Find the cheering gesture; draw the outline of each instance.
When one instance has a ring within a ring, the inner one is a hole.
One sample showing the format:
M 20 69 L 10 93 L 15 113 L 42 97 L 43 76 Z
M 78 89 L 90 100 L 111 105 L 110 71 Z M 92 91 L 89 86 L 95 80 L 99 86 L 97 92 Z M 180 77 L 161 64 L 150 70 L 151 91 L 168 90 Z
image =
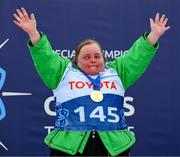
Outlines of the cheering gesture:
M 15 18 L 14 23 L 28 34 L 30 38 L 32 43 L 34 44 L 38 42 L 40 38 L 40 36 L 37 30 L 36 20 L 35 17 L 34 13 L 31 13 L 29 16 L 27 12 L 24 8 L 19 8 L 21 9 L 16 9 L 16 13 L 13 14 Z M 147 37 L 148 41 L 153 45 L 157 42 L 162 35 L 171 27 L 167 26 L 168 18 L 164 15 L 160 16 L 159 13 L 157 13 L 155 19 L 150 18 L 150 25 L 151 31 Z
M 13 14 L 15 18 L 14 22 L 13 20 L 14 23 L 28 34 L 31 40 L 32 44 L 34 44 L 38 42 L 40 38 L 40 36 L 37 30 L 36 20 L 35 17 L 34 13 L 31 13 L 30 16 L 28 15 L 27 11 L 23 8 L 19 9 L 16 9 L 16 13 Z
M 57 54 L 55 54 L 45 34 L 42 34 L 42 39 L 38 45 L 33 48 L 32 45 L 36 44 L 40 39 L 41 37 L 38 31 L 35 17 L 33 13 L 28 14 L 24 7 L 16 10 L 14 23 L 28 34 L 32 43 L 31 45 L 28 41 L 28 44 L 34 64 L 39 75 L 44 82 L 53 92 L 54 96 L 56 99 L 56 112 L 57 116 L 55 124 L 55 129 L 48 134 L 44 141 L 50 148 L 50 156 L 65 156 L 70 155 L 79 156 L 128 156 L 130 150 L 135 141 L 135 136 L 126 128 L 128 127 L 124 115 L 124 100 L 123 102 L 125 90 L 140 78 L 148 67 L 158 48 L 156 43 L 165 32 L 170 28 L 167 24 L 168 20 L 165 15 L 160 16 L 158 12 L 154 19 L 150 17 L 150 32 L 144 39 L 142 36 L 138 39 L 136 41 L 128 51 L 128 55 L 123 57 L 119 56 L 112 61 L 105 61 L 105 55 L 98 41 L 90 39 L 82 41 L 75 50 L 74 59 L 70 62 L 68 58 L 63 58 Z M 94 140 L 95 138 L 94 147 L 87 141 Z M 94 137 L 91 136 L 87 137 L 87 131 L 93 134 Z M 80 90 L 71 88 L 70 86 L 77 86 Z M 110 87 L 106 84 L 107 82 L 111 83 Z M 78 147 L 82 144 L 81 151 Z M 96 149 L 98 145 L 102 149 Z M 70 84 L 70 82 L 74 82 L 75 84 Z M 79 86 L 75 83 L 81 83 Z M 62 108 L 64 113 L 61 112 Z M 114 86 L 115 90 L 112 89 Z
M 153 45 L 157 42 L 162 35 L 170 28 L 170 26 L 166 26 L 168 21 L 168 18 L 164 15 L 163 15 L 160 17 L 159 13 L 157 13 L 154 21 L 151 17 L 150 20 L 150 25 L 151 31 L 147 38 L 149 42 Z

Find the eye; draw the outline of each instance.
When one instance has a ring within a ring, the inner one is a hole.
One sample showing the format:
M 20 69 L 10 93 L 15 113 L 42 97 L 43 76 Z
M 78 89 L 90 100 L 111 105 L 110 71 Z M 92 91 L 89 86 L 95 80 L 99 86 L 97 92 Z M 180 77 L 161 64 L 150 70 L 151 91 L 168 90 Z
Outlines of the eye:
M 84 56 L 83 58 L 86 60 L 90 59 L 90 56 Z
M 101 55 L 96 55 L 95 58 L 97 59 L 101 59 Z

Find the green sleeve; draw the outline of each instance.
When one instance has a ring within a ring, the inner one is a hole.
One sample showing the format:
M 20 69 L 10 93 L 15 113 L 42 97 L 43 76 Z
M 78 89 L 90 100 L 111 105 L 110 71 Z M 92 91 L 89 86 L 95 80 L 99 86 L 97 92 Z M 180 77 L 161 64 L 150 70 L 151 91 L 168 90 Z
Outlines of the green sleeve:
M 118 57 L 113 61 L 107 62 L 107 66 L 108 66 L 115 69 L 120 77 L 124 87 L 126 89 L 142 76 L 142 75 L 145 71 L 150 63 L 156 52 L 159 46 L 158 43 L 154 46 L 149 43 L 146 39 L 147 33 L 145 33 L 144 36 L 142 36 L 137 40 L 135 42 L 132 46 L 128 51 L 127 53 L 122 56 Z
M 42 33 L 40 33 L 41 35 L 41 39 L 34 45 L 33 46 L 30 40 L 28 41 L 28 45 L 34 64 L 36 69 L 39 75 L 47 87 L 51 89 L 55 89 L 58 85 L 61 79 L 66 68 L 70 61 L 67 59 L 61 57 L 54 51 L 53 51 L 51 46 L 46 36 Z

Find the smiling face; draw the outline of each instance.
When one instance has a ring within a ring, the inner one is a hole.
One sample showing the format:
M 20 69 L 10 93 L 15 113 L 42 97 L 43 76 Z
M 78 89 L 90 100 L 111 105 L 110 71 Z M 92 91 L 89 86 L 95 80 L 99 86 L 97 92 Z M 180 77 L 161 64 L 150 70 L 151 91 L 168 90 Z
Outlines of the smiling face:
M 92 43 L 90 44 L 85 45 L 80 49 L 77 59 L 77 66 L 83 71 L 87 74 L 90 75 L 95 75 L 104 70 L 105 66 L 105 63 L 104 59 L 100 46 L 96 43 Z

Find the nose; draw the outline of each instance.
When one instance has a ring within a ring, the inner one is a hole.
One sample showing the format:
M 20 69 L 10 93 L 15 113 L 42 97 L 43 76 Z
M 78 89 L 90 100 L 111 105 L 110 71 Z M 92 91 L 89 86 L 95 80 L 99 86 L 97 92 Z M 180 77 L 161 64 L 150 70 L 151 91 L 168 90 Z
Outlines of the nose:
M 91 63 L 95 63 L 96 62 L 96 58 L 94 57 L 91 58 Z

